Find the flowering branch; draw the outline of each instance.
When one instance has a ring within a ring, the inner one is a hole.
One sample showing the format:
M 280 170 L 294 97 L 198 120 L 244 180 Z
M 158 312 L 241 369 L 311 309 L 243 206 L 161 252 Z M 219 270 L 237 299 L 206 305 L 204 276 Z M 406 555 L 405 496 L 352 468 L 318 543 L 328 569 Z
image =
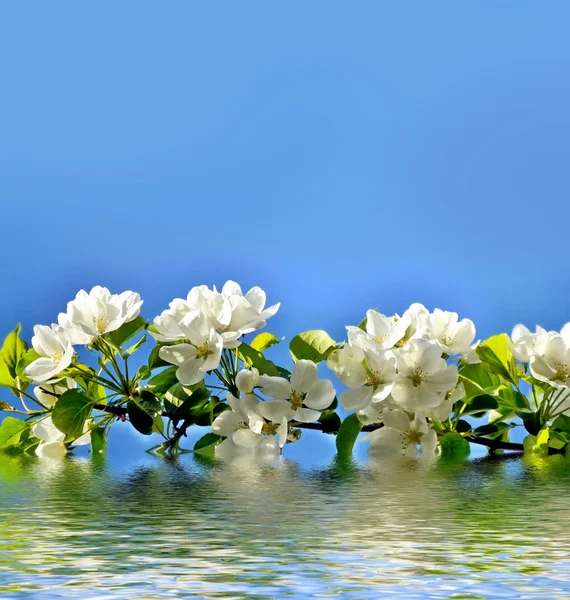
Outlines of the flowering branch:
M 185 299 L 178 298 L 150 323 L 140 316 L 142 301 L 136 292 L 114 294 L 98 285 L 89 292 L 81 290 L 52 326 L 36 325 L 30 349 L 17 328 L 6 339 L 0 353 L 0 385 L 9 389 L 22 400 L 23 412 L 0 402 L 0 410 L 26 416 L 25 421 L 6 416 L 0 428 L 0 450 L 9 448 L 52 458 L 64 456 L 70 448 L 90 443 L 94 453 L 103 451 L 109 430 L 116 420 L 126 422 L 144 436 L 159 432 L 165 441 L 158 448 L 173 453 L 182 451 L 179 443 L 193 425 L 212 428 L 194 447 L 195 452 L 212 452 L 223 459 L 242 454 L 279 456 L 286 444 L 297 443 L 305 430 L 316 430 L 335 435 L 339 454 L 349 456 L 361 432 L 370 442 L 370 452 L 384 457 L 447 454 L 468 455 L 470 442 L 495 450 L 522 451 L 539 454 L 563 452 L 570 447 L 570 324 L 557 333 L 538 328 L 534 334 L 520 324 L 509 337 L 504 333 L 476 343 L 474 323 L 453 313 L 413 304 L 401 315 L 388 316 L 370 309 L 358 326 L 347 326 L 347 341 L 336 342 L 323 330 L 306 331 L 292 338 L 289 347 L 293 361 L 290 371 L 267 358 L 266 351 L 281 340 L 267 332 L 258 333 L 279 308 L 279 303 L 266 308 L 266 293 L 256 286 L 244 294 L 238 284 L 229 280 L 220 291 L 203 286 L 192 288 Z M 143 347 L 149 334 L 156 341 L 145 364 L 134 373 L 129 370 L 129 357 Z M 338 396 L 332 380 L 320 376 L 318 363 L 324 363 L 343 386 Z M 523 445 L 509 441 L 510 428 L 523 425 L 527 434 Z M 75 351 L 84 345 L 95 365 L 83 364 Z M 36 402 L 42 410 L 30 411 L 26 398 Z M 488 423 L 477 426 L 472 419 L 488 416 Z M 343 421 L 336 410 L 338 403 L 348 415 Z M 26 390 L 33 383 L 33 395 Z

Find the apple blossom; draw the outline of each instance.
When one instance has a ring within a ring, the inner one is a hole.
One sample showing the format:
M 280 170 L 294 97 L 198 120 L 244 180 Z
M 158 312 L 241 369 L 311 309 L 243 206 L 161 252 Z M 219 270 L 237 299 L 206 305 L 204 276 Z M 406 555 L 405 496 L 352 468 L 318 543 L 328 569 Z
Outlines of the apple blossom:
M 59 396 L 69 390 L 77 387 L 76 382 L 70 378 L 66 378 L 50 384 L 45 383 L 34 387 L 33 392 L 40 402 L 47 408 L 52 408 L 55 404 Z
M 182 385 L 192 385 L 201 381 L 208 372 L 215 369 L 219 366 L 223 347 L 223 341 L 219 333 L 214 329 L 209 327 L 206 317 L 200 312 L 196 310 L 187 314 L 178 325 L 187 342 L 170 346 L 162 346 L 159 351 L 159 356 L 165 361 L 177 366 L 176 376 Z
M 567 343 L 562 335 L 552 332 L 544 333 L 540 342 L 540 353 L 535 351 L 530 357 L 530 369 L 533 376 L 537 379 L 548 383 L 556 388 L 570 387 L 570 347 Z
M 443 311 L 436 308 L 433 313 L 420 317 L 420 321 L 425 328 L 429 333 L 440 345 L 444 353 L 450 356 L 468 353 L 475 337 L 476 332 L 473 322 L 469 319 L 458 320 L 458 313 Z
M 335 392 L 331 381 L 326 379 L 318 380 L 318 368 L 312 360 L 299 360 L 293 367 L 290 381 L 282 377 L 262 375 L 259 377 L 258 386 L 263 394 L 273 399 L 260 404 L 260 411 L 262 415 L 271 420 L 279 420 L 284 416 L 288 421 L 292 420 L 304 423 L 314 422 L 320 417 L 321 411 L 329 407 L 334 400 Z
M 456 365 L 448 365 L 441 355 L 441 348 L 436 342 L 419 339 L 413 339 L 396 353 L 397 376 L 394 381 L 392 396 L 401 407 L 410 412 L 427 408 L 434 408 L 440 405 L 445 398 L 445 393 L 456 387 L 458 378 L 458 373 Z
M 437 436 L 434 430 L 430 428 L 423 416 L 417 414 L 412 420 L 403 410 L 394 410 L 386 408 L 382 413 L 382 420 L 385 426 L 364 436 L 363 440 L 370 440 L 369 452 L 373 455 L 386 458 L 395 457 L 404 455 L 409 458 L 415 458 L 418 453 L 418 446 L 421 454 L 427 456 L 434 454 L 437 446 Z
M 339 401 L 345 409 L 352 412 L 364 410 L 372 403 L 379 403 L 385 401 L 392 392 L 395 373 L 395 358 L 391 352 L 369 350 L 364 353 L 364 365 L 360 365 L 363 369 L 358 371 L 360 378 L 352 377 L 352 386 L 341 394 Z
M 212 431 L 218 435 L 231 438 L 236 445 L 245 448 L 256 448 L 266 441 L 266 435 L 270 438 L 276 435 L 278 439 L 277 445 L 281 448 L 285 445 L 287 437 L 287 419 L 282 416 L 277 420 L 265 419 L 261 412 L 261 408 L 264 403 L 259 401 L 253 394 L 246 394 L 242 399 L 229 394 L 225 397 L 231 409 L 223 412 L 212 422 Z
M 51 417 L 47 417 L 35 424 L 32 428 L 32 434 L 41 441 L 36 450 L 36 454 L 43 458 L 49 458 L 56 459 L 63 458 L 67 453 L 67 447 L 64 441 L 66 436 L 54 425 Z M 92 422 L 87 420 L 84 426 L 83 435 L 76 439 L 73 443 L 74 446 L 86 445 L 90 443 L 89 429 Z
M 275 314 L 279 310 L 280 302 L 265 309 L 266 299 L 266 292 L 257 286 L 252 288 L 244 295 L 240 287 L 236 282 L 229 280 L 224 285 L 221 291 L 222 295 L 230 300 L 232 311 L 231 321 L 229 325 L 229 331 L 238 331 L 242 335 L 255 331 L 262 328 L 266 325 L 266 320 Z
M 350 326 L 346 327 L 348 334 L 349 343 L 353 346 L 361 346 L 365 348 L 377 349 L 377 345 L 384 349 L 391 349 L 405 336 L 408 325 L 407 321 L 400 319 L 395 316 L 389 317 L 380 313 L 375 310 L 368 310 L 366 314 L 366 332 L 358 327 Z
M 257 384 L 259 380 L 259 373 L 258 369 L 254 368 L 241 369 L 238 373 L 235 378 L 236 386 L 240 392 L 248 394 L 252 392 L 254 388 Z
M 69 366 L 72 362 L 74 353 L 72 345 L 68 335 L 59 325 L 53 324 L 52 327 L 37 325 L 34 328 L 34 335 L 32 338 L 32 344 L 34 349 L 40 357 L 28 365 L 24 371 L 24 375 L 34 382 L 39 383 L 47 382 L 55 377 Z
M 106 287 L 96 286 L 88 293 L 84 290 L 80 290 L 73 301 L 68 303 L 66 316 L 61 316 L 61 321 L 67 326 L 77 330 L 84 335 L 83 339 L 92 340 L 97 337 L 116 330 L 125 323 L 133 320 L 139 315 L 142 302 L 140 295 L 131 291 L 126 291 L 120 294 L 112 294 Z

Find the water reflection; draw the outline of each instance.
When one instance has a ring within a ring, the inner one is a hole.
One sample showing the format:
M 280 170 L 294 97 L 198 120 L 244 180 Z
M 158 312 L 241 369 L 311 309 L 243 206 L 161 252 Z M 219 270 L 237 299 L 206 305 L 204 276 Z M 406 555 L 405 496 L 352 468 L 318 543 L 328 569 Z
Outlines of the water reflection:
M 559 456 L 531 463 L 522 459 L 473 461 L 467 464 L 404 462 L 399 464 L 331 462 L 327 468 L 305 469 L 293 460 L 258 466 L 244 461 L 229 465 L 192 457 L 170 461 L 149 459 L 122 472 L 113 471 L 103 460 L 73 459 L 58 462 L 0 457 L 0 596 L 5 597 L 151 598 L 195 596 L 213 598 L 339 597 L 348 598 L 568 598 L 570 594 L 570 511 L 567 500 L 570 489 L 570 461 Z

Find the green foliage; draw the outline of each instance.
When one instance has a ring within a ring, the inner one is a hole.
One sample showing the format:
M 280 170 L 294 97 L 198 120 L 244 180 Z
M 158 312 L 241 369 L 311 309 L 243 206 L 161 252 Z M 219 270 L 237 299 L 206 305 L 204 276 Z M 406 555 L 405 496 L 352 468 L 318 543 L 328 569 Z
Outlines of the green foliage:
M 123 359 L 127 358 L 136 352 L 145 343 L 147 338 L 146 333 L 135 343 L 127 348 L 121 351 L 120 354 Z
M 130 422 L 136 430 L 145 435 L 150 435 L 154 427 L 155 419 L 161 415 L 163 407 L 161 401 L 153 394 L 147 390 L 143 390 L 138 397 L 127 402 L 127 410 Z
M 206 387 L 203 381 L 198 384 L 186 387 L 178 383 L 172 386 L 168 391 L 165 397 L 165 409 L 169 416 L 176 422 L 183 419 L 195 419 L 205 414 L 209 416 L 213 407 L 209 405 L 210 396 L 210 392 Z
M 148 367 L 151 371 L 157 368 L 172 366 L 162 359 L 161 359 L 159 355 L 160 349 L 164 344 L 157 344 L 151 351 L 149 356 L 148 363 Z
M 302 333 L 294 337 L 290 343 L 290 351 L 294 362 L 304 359 L 311 360 L 316 363 L 326 360 L 331 353 L 338 347 L 337 343 L 323 330 L 310 330 Z
M 175 385 L 179 382 L 178 381 L 176 374 L 178 367 L 174 366 L 171 366 L 162 371 L 148 381 L 145 387 L 148 391 L 152 392 L 155 396 L 162 397 Z
M 28 350 L 28 346 L 20 337 L 21 326 L 19 323 L 16 328 L 5 338 L 2 348 L 0 350 L 0 386 L 9 388 L 15 396 L 19 397 L 19 390 L 25 391 L 27 384 L 23 384 L 20 380 L 18 369 L 18 364 L 22 359 Z
M 268 332 L 264 332 L 259 334 L 255 337 L 251 343 L 251 347 L 257 351 L 262 352 L 268 348 L 279 343 L 279 339 L 274 335 Z
M 224 438 L 223 437 L 213 433 L 207 433 L 196 442 L 193 448 L 194 452 L 203 454 L 212 455 L 214 454 L 215 448 Z
M 0 450 L 5 450 L 11 447 L 17 446 L 20 442 L 22 434 L 30 428 L 29 424 L 27 422 L 11 417 L 5 417 L 0 428 Z
M 61 432 L 66 434 L 67 441 L 71 441 L 83 435 L 85 422 L 90 416 L 92 412 L 94 402 L 82 391 L 78 389 L 71 389 L 62 394 L 58 400 L 52 412 L 52 419 L 54 424 Z
M 135 318 L 135 319 L 124 324 L 116 330 L 109 334 L 109 342 L 117 349 L 121 348 L 123 344 L 132 338 L 148 326 L 147 322 L 143 317 L 139 316 Z
M 339 431 L 342 423 L 340 418 L 333 408 L 328 409 L 323 411 L 318 421 L 322 426 L 322 430 L 324 433 L 335 434 Z
M 336 439 L 336 446 L 338 455 L 345 458 L 350 457 L 352 454 L 353 447 L 362 428 L 362 424 L 357 417 L 355 413 L 347 417 L 342 423 L 339 429 Z
M 491 371 L 501 376 L 506 380 L 512 383 L 518 383 L 518 373 L 515 359 L 511 351 L 509 337 L 505 334 L 493 336 L 478 346 L 474 351 L 480 360 L 487 364 Z
M 446 458 L 451 458 L 459 460 L 463 460 L 469 456 L 470 452 L 470 444 L 460 433 L 450 432 L 443 436 L 440 441 L 441 455 Z
M 95 454 L 100 454 L 105 452 L 107 443 L 107 431 L 106 427 L 102 426 L 97 426 L 92 428 L 90 433 L 92 453 Z
M 455 409 L 458 415 L 465 416 L 469 415 L 478 418 L 484 416 L 487 411 L 497 409 L 499 405 L 497 399 L 487 394 L 485 395 L 477 396 L 469 398 L 467 401 L 463 400 L 459 400 L 455 405 Z
M 239 358 L 249 367 L 253 367 L 258 369 L 259 373 L 272 376 L 280 376 L 280 371 L 274 363 L 266 359 L 260 351 L 242 342 L 238 348 Z
M 523 445 L 525 453 L 527 453 L 544 456 L 548 454 L 550 433 L 548 428 L 543 428 L 535 435 L 528 435 L 524 440 Z

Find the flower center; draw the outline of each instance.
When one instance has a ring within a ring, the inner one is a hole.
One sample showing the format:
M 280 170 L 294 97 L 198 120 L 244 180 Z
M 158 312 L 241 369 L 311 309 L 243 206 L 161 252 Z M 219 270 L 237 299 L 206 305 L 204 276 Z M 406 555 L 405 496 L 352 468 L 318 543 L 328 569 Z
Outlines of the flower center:
M 448 347 L 453 347 L 455 343 L 453 339 L 450 338 L 446 335 L 445 335 L 441 337 L 440 342 L 444 345 Z
M 419 432 L 410 430 L 412 431 L 405 432 L 405 439 L 408 445 L 418 445 L 421 441 L 421 435 Z
M 106 330 L 108 325 L 108 321 L 106 318 L 102 317 L 94 317 L 93 320 L 96 330 L 101 334 L 105 333 Z
M 52 359 L 57 362 L 58 362 L 63 358 L 64 354 L 64 352 L 60 350 L 56 350 L 52 355 Z
M 555 370 L 555 374 L 553 379 L 559 381 L 565 381 L 569 378 L 568 370 L 567 366 L 558 362 L 554 363 Z
M 290 400 L 292 408 L 297 409 L 301 408 L 303 405 L 304 400 L 306 396 L 306 394 L 302 392 L 293 391 L 292 396 L 291 394 Z
M 378 344 L 383 344 L 386 339 L 386 334 L 380 337 L 376 337 L 375 340 Z
M 279 426 L 275 423 L 265 423 L 262 428 L 262 429 L 261 433 L 265 435 L 275 435 L 277 432 Z
M 205 359 L 211 354 L 213 354 L 213 352 L 209 350 L 207 341 L 206 343 L 205 341 L 202 345 L 197 347 L 196 359 L 197 358 Z
M 411 380 L 414 387 L 417 387 L 421 385 L 425 377 L 425 374 L 418 367 L 413 373 L 409 375 L 409 379 Z
M 378 373 L 376 372 L 371 372 L 365 380 L 364 384 L 373 388 L 374 391 L 383 383 Z

